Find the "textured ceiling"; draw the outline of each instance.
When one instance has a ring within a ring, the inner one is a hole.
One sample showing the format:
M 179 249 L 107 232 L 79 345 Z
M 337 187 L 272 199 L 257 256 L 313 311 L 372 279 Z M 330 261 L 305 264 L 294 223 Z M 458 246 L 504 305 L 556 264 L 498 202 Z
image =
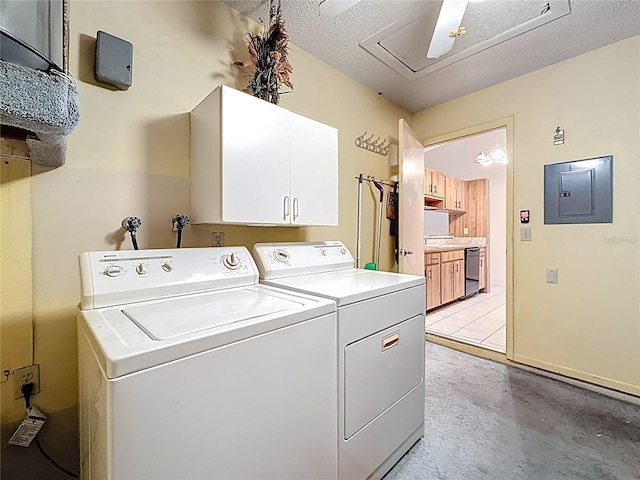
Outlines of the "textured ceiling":
M 490 86 L 640 33 L 640 0 L 569 0 L 570 10 L 569 14 L 435 70 L 412 79 L 406 78 L 361 47 L 360 43 L 420 8 L 425 9 L 425 3 L 433 3 L 435 12 L 439 11 L 440 2 L 436 0 L 364 0 L 335 18 L 321 17 L 318 12 L 319 0 L 282 0 L 283 14 L 291 42 L 352 78 L 378 92 L 412 113 Z M 503 31 L 510 22 L 522 22 L 531 17 L 531 12 L 544 9 L 547 0 L 484 0 L 469 3 L 468 14 L 462 22 L 471 35 L 458 38 L 449 56 L 471 48 L 495 32 Z M 418 61 L 430 36 L 423 33 L 420 28 L 407 28 L 402 34 L 405 38 L 388 40 L 389 45 L 393 44 L 397 54 Z M 226 4 L 257 21 L 268 19 L 268 0 L 223 0 Z M 409 45 L 415 45 L 416 51 L 411 51 Z M 412 40 L 411 35 L 423 37 Z M 425 18 L 425 25 L 433 22 Z

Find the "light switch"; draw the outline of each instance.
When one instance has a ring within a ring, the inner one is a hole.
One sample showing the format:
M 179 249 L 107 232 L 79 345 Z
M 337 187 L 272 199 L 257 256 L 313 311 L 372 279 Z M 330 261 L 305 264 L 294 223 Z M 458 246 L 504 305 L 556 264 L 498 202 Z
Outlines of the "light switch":
M 558 270 L 556 269 L 546 269 L 546 283 L 553 284 L 558 284 Z
M 531 227 L 521 227 L 520 230 L 520 240 L 523 241 L 531 241 Z

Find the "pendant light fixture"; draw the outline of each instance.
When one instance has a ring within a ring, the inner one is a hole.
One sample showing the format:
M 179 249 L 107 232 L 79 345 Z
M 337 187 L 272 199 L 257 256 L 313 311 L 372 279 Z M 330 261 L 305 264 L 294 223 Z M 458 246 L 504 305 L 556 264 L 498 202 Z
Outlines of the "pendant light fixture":
M 505 148 L 499 146 L 497 141 L 494 149 L 488 146 L 483 146 L 480 151 L 474 162 L 479 164 L 483 166 L 498 165 L 505 165 L 508 163 Z

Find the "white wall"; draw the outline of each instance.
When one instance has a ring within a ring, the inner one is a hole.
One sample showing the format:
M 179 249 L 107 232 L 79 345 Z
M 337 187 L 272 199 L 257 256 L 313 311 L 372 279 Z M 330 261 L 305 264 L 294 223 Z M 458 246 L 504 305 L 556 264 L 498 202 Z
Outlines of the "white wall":
M 424 213 L 424 236 L 437 235 L 449 235 L 449 215 L 447 212 L 433 211 L 426 210 Z

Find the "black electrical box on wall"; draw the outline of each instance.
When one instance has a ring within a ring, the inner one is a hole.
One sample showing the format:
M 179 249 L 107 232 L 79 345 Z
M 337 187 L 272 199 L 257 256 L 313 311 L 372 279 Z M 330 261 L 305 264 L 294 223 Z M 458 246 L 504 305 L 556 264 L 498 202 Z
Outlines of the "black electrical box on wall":
M 132 84 L 132 65 L 133 47 L 131 43 L 102 31 L 98 31 L 96 42 L 95 77 L 100 82 L 114 87 L 120 90 L 127 90 Z
M 544 224 L 576 224 L 599 223 L 613 223 L 613 188 L 612 155 L 588 159 L 547 165 L 544 166 Z

